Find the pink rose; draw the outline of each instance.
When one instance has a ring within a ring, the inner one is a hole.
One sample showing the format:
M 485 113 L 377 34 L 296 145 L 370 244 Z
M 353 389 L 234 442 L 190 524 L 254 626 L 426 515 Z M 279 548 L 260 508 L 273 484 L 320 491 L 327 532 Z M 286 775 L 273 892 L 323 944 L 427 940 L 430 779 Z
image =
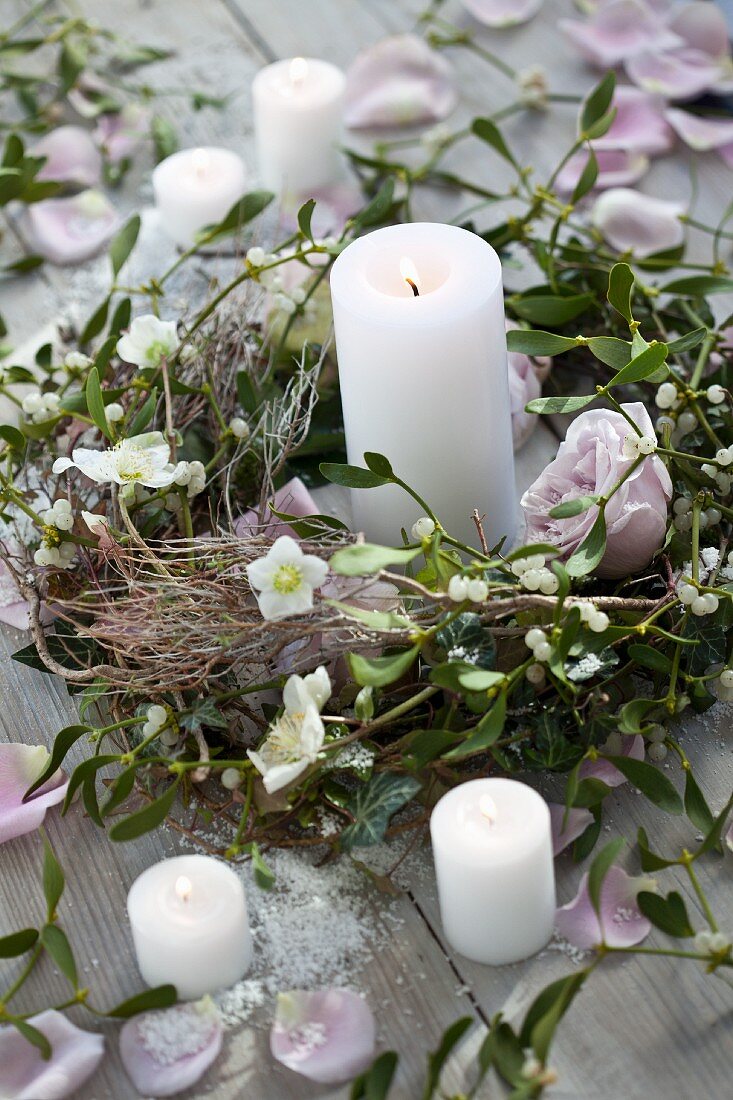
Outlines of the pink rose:
M 599 408 L 582 413 L 571 425 L 557 455 L 523 496 L 521 503 L 525 515 L 527 540 L 551 542 L 558 546 L 566 557 L 571 555 L 587 537 L 599 510 L 595 506 L 574 517 L 559 520 L 549 517 L 550 510 L 560 503 L 585 495 L 608 493 L 632 463 L 623 455 L 624 439 L 633 431 L 627 421 L 617 412 Z M 672 484 L 666 468 L 657 456 L 651 455 L 644 460 L 611 498 L 606 507 L 607 545 L 602 561 L 595 571 L 600 577 L 617 578 L 643 569 L 663 543 L 667 527 L 667 502 L 672 496 Z M 622 406 L 645 436 L 655 438 L 652 422 L 643 403 L 635 402 Z
M 526 404 L 539 397 L 541 393 L 541 383 L 548 375 L 552 366 L 552 359 L 548 357 L 539 357 L 535 359 L 518 352 L 509 352 L 508 359 L 509 384 L 512 424 L 513 446 L 515 451 L 519 450 L 529 438 L 537 424 L 539 418 L 534 414 L 525 412 Z M 505 324 L 507 332 L 520 327 L 514 322 L 506 318 Z

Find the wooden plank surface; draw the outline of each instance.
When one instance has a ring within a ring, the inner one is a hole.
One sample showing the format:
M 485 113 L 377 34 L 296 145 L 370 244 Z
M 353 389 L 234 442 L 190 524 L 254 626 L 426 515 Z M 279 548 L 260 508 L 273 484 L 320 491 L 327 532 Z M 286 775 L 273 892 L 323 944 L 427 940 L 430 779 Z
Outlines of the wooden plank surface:
M 212 94 L 236 93 L 224 111 L 182 116 L 174 101 L 163 106 L 183 131 L 184 143 L 222 143 L 252 158 L 249 82 L 259 65 L 274 58 L 309 53 L 346 66 L 359 49 L 386 34 L 409 30 L 421 5 L 415 0 L 279 0 L 153 0 L 81 1 L 76 8 L 140 41 L 175 47 L 178 57 L 145 72 L 152 84 L 167 85 L 180 81 L 203 86 Z M 558 1100 L 656 1100 L 666 1095 L 720 1097 L 729 1071 L 723 1039 L 731 1000 L 694 970 L 658 960 L 629 960 L 595 976 L 568 1019 L 553 1057 L 561 1078 L 552 1093 Z M 374 922 L 374 948 L 352 977 L 379 1016 L 381 1042 L 400 1051 L 402 1066 L 396 1099 L 413 1100 L 418 1094 L 424 1055 L 450 1021 L 467 1012 L 486 1022 L 498 1009 L 519 1016 L 538 989 L 573 966 L 563 954 L 551 951 L 518 966 L 486 969 L 444 950 L 428 853 L 422 852 L 402 870 L 403 895 L 389 900 L 365 885 L 362 920 Z M 128 845 L 111 845 L 76 806 L 62 823 L 53 810 L 47 818 L 50 837 L 69 873 L 62 916 L 97 1002 L 108 1006 L 139 988 L 124 911 L 126 891 L 134 877 L 151 862 L 181 850 L 180 842 L 166 830 Z M 328 1092 L 274 1067 L 267 1049 L 268 1002 L 245 1024 L 228 1032 L 224 1053 L 213 1072 L 187 1095 L 262 1100 L 321 1097 Z M 26 641 L 18 631 L 0 631 L 0 739 L 49 743 L 57 729 L 75 719 L 75 707 L 60 682 L 12 662 L 9 654 Z M 486 32 L 491 47 L 519 68 L 539 61 L 549 68 L 552 90 L 578 92 L 590 87 L 593 77 L 566 47 L 557 27 L 558 17 L 571 14 L 571 0 L 548 0 L 543 13 L 531 26 L 502 34 Z M 17 926 L 39 911 L 40 846 L 36 835 L 0 847 L 0 933 Z M 729 718 L 715 713 L 685 723 L 685 746 L 714 810 L 721 806 L 730 788 Z M 74 276 L 51 271 L 3 288 L 3 308 L 16 339 L 29 338 Z M 511 121 L 506 130 L 541 176 L 572 137 L 573 111 L 563 108 Z M 455 117 L 456 125 L 477 113 L 489 113 L 513 100 L 512 84 L 466 53 L 452 52 L 464 100 Z M 104 1066 L 78 1095 L 81 1100 L 134 1100 L 137 1094 L 119 1066 L 113 1027 Z M 633 791 L 623 788 L 614 796 L 609 828 L 632 837 L 638 824 L 653 828 L 660 819 Z M 645 191 L 687 199 L 691 178 L 683 156 L 659 160 L 641 186 Z M 699 158 L 701 207 L 711 218 L 728 202 L 731 176 L 714 157 Z M 517 457 L 518 488 L 524 487 L 554 453 L 556 442 L 544 427 Z M 47 966 L 29 984 L 21 1003 L 27 1008 L 64 994 L 62 979 Z M 474 145 L 457 151 L 458 169 L 484 182 L 494 178 L 497 163 Z M 456 196 L 425 192 L 415 216 L 451 219 L 464 203 Z M 444 1082 L 447 1090 L 464 1089 L 463 1072 L 481 1034 L 477 1028 L 452 1060 Z M 704 865 L 705 886 L 713 899 L 724 899 L 730 869 L 722 861 Z M 150 200 L 149 182 L 138 170 L 117 200 L 125 210 Z M 557 865 L 560 901 L 572 896 L 580 871 L 563 856 Z M 664 818 L 669 844 L 691 838 L 683 823 Z M 343 498 L 325 492 L 320 506 L 342 512 Z M 18 9 L 21 0 L 0 0 L 0 15 Z M 445 10 L 463 20 L 457 2 Z M 481 1096 L 500 1096 L 492 1085 Z M 344 1098 L 346 1089 L 327 1095 Z

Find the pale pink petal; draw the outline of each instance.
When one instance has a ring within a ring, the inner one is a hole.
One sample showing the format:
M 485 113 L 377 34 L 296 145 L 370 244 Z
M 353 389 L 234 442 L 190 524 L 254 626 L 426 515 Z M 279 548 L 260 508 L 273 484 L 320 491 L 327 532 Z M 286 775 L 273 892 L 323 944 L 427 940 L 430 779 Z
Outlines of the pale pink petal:
M 89 133 L 81 127 L 66 124 L 51 131 L 40 139 L 29 151 L 34 156 L 44 156 L 46 161 L 37 174 L 37 179 L 76 183 L 91 188 L 100 182 L 102 169 L 101 157 Z
M 707 0 L 696 0 L 672 11 L 668 24 L 669 29 L 683 40 L 686 45 L 703 52 L 715 59 L 725 58 L 729 52 L 729 35 L 725 16 L 721 8 Z
M 457 104 L 458 97 L 450 66 L 446 59 L 429 47 L 423 39 L 411 34 L 405 34 L 385 38 L 358 54 L 348 71 L 345 95 L 345 123 L 351 128 L 389 127 L 441 120 L 448 116 Z
M 47 1038 L 52 1047 L 52 1056 L 48 1061 L 44 1061 L 39 1050 L 11 1026 L 0 1027 L 0 1095 L 5 1100 L 59 1100 L 77 1095 L 80 1088 L 92 1076 L 104 1054 L 104 1036 L 79 1029 L 57 1010 L 47 1010 L 26 1021 Z
M 298 537 L 289 525 L 275 516 L 267 507 L 263 516 L 263 523 L 259 523 L 257 510 L 253 509 L 249 510 L 235 520 L 233 527 L 238 536 L 244 538 L 262 535 L 273 539 L 283 535 Z M 276 510 L 297 517 L 304 517 L 318 513 L 318 507 L 301 479 L 295 477 L 279 490 L 275 492 L 273 502 Z
M 732 821 L 725 835 L 725 843 L 729 850 L 733 852 L 733 821 Z
M 613 0 L 603 5 L 588 21 L 561 19 L 558 24 L 587 61 L 601 68 L 612 67 L 649 49 L 651 42 L 659 52 L 680 45 L 681 39 L 665 27 L 660 17 L 642 0 Z
M 110 163 L 116 164 L 132 155 L 148 133 L 152 116 L 149 109 L 139 104 L 127 104 L 119 113 L 101 115 L 94 132 L 94 139 L 102 150 Z
M 641 153 L 633 150 L 613 149 L 599 149 L 596 153 L 599 171 L 595 186 L 596 190 L 627 186 L 636 183 L 649 169 L 649 158 Z M 564 194 L 571 194 L 580 178 L 588 159 L 588 151 L 582 150 L 569 159 L 555 180 L 557 190 Z
M 512 424 L 513 447 L 515 451 L 520 449 L 529 438 L 536 427 L 539 419 L 536 415 L 525 411 L 528 402 L 541 396 L 541 382 L 530 358 L 522 353 L 510 352 L 508 356 L 508 367 L 510 400 Z
M 553 850 L 553 854 L 557 855 L 584 833 L 587 828 L 594 820 L 593 814 L 587 809 L 573 807 L 568 810 L 564 804 L 548 803 L 550 814 Z
M 61 265 L 80 263 L 98 253 L 120 226 L 120 218 L 108 200 L 100 192 L 86 191 L 72 197 L 46 200 L 27 206 L 23 218 L 23 229 L 34 249 L 53 263 Z
M 721 75 L 721 65 L 704 52 L 687 47 L 663 53 L 650 50 L 629 59 L 626 63 L 626 71 L 630 79 L 637 85 L 650 93 L 657 94 L 669 99 L 682 101 L 693 99 L 714 85 Z
M 625 188 L 609 189 L 597 198 L 590 219 L 609 244 L 620 253 L 629 252 L 638 258 L 674 248 L 684 241 L 684 228 L 680 218 L 686 211 L 682 204 L 659 199 Z
M 666 113 L 667 119 L 678 135 L 686 145 L 698 152 L 703 152 L 729 145 L 733 143 L 733 120 L 716 118 L 706 118 L 678 108 L 669 108 Z
M 343 989 L 329 989 L 315 992 L 295 990 L 278 995 L 276 1016 L 270 1035 L 271 1051 L 274 1058 L 292 1070 L 321 1084 L 337 1084 L 351 1079 L 367 1068 L 374 1056 L 376 1038 L 374 1018 L 366 1002 L 354 992 Z
M 535 16 L 543 6 L 544 0 L 461 0 L 464 7 L 481 23 L 492 28 L 510 27 L 527 22 Z
M 585 760 L 581 763 L 578 774 L 580 779 L 595 778 L 612 788 L 618 787 L 627 781 L 624 775 L 612 764 L 606 760 L 599 758 L 595 760 Z M 638 761 L 643 760 L 645 752 L 643 735 L 629 735 L 621 737 L 622 745 L 621 752 L 610 754 L 625 756 Z
M 634 86 L 623 85 L 616 88 L 613 99 L 613 106 L 617 112 L 609 131 L 601 138 L 593 140 L 594 150 L 616 149 L 642 153 L 648 156 L 655 156 L 670 150 L 674 143 L 674 134 L 664 115 L 664 101 Z
M 733 168 L 733 143 L 719 147 L 717 151 L 723 160 L 729 167 Z
M 640 913 L 636 901 L 639 892 L 650 888 L 652 882 L 648 879 L 631 878 L 622 868 L 614 865 L 609 870 L 603 882 L 600 898 L 600 920 L 592 905 L 588 889 L 588 873 L 583 874 L 577 895 L 571 902 L 556 911 L 556 928 L 561 937 L 580 950 L 590 950 L 604 940 L 609 946 L 618 947 L 634 946 L 642 941 L 651 931 L 651 922 Z
M 68 778 L 60 770 L 24 803 L 23 799 L 27 790 L 39 776 L 47 764 L 49 755 L 45 747 L 11 743 L 0 745 L 0 844 L 34 830 L 43 822 L 47 808 L 58 803 L 64 799 L 68 785 Z
M 26 601 L 21 600 L 16 602 L 11 603 L 0 606 L 0 621 L 19 630 L 27 630 L 29 627 L 29 608 Z
M 214 1062 L 221 1051 L 223 1036 L 222 1024 L 217 1010 L 209 997 L 198 1002 L 178 1005 L 163 1010 L 144 1013 L 128 1020 L 121 1029 L 119 1041 L 121 1059 L 124 1067 L 141 1096 L 163 1097 L 172 1096 L 193 1086 Z

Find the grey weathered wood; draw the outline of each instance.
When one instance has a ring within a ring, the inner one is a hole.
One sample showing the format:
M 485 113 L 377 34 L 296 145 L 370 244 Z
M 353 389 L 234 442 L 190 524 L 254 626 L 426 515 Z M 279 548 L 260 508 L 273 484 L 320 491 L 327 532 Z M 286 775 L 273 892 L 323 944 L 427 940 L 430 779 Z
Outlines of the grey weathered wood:
M 259 65 L 276 57 L 311 53 L 347 65 L 358 49 L 385 34 L 409 30 L 422 5 L 413 0 L 229 0 L 177 0 L 174 10 L 163 0 L 104 4 L 83 0 L 77 8 L 137 40 L 175 47 L 178 57 L 146 71 L 146 79 L 161 86 L 181 82 L 205 87 L 214 94 L 237 92 L 225 111 L 190 115 L 165 100 L 161 109 L 180 126 L 185 144 L 221 142 L 252 157 L 249 81 Z M 694 967 L 657 959 L 613 964 L 595 976 L 568 1018 L 553 1057 L 561 1078 L 553 1093 L 559 1100 L 604 1100 L 623 1095 L 633 1100 L 671 1095 L 723 1096 L 728 1072 L 724 1039 L 730 1011 L 729 991 L 704 979 Z M 469 1011 L 485 1021 L 501 1008 L 509 1016 L 520 1015 L 538 989 L 573 966 L 565 957 L 551 951 L 518 966 L 495 969 L 474 965 L 440 948 L 441 929 L 431 876 L 407 872 L 409 891 L 394 903 L 400 926 L 356 981 L 378 1013 L 382 1040 L 401 1052 L 402 1066 L 397 1098 L 411 1100 L 419 1094 L 424 1052 L 454 1018 Z M 61 914 L 97 1002 L 108 1006 L 139 988 L 124 911 L 125 894 L 133 878 L 147 865 L 181 849 L 175 837 L 164 831 L 122 847 L 109 843 L 76 805 L 62 822 L 56 810 L 47 817 L 49 834 L 67 870 L 69 883 Z M 18 631 L 0 630 L 0 739 L 49 743 L 57 729 L 75 720 L 75 706 L 60 681 L 10 662 L 10 653 L 27 640 Z M 251 1026 L 228 1033 L 224 1054 L 213 1072 L 188 1095 L 230 1100 L 243 1095 L 270 1100 L 319 1097 L 327 1092 L 273 1066 L 267 1048 L 266 1024 L 269 1008 Z M 565 46 L 557 26 L 558 17 L 572 13 L 569 0 L 548 0 L 543 14 L 528 27 L 506 33 L 484 32 L 487 44 L 517 68 L 540 61 L 548 67 L 553 90 L 577 93 L 589 87 L 594 77 Z M 0 932 L 40 918 L 40 838 L 33 835 L 0 847 Z M 2 306 L 17 341 L 28 338 L 61 300 L 69 275 L 53 270 L 2 287 Z M 544 115 L 523 116 L 506 123 L 506 132 L 541 178 L 573 137 L 573 109 L 560 107 Z M 685 745 L 712 806 L 718 809 L 729 791 L 731 771 L 725 724 L 714 735 L 708 719 L 685 722 Z M 514 99 L 511 82 L 466 52 L 451 52 L 464 96 L 455 123 L 502 107 Z M 108 1059 L 79 1096 L 80 1100 L 134 1100 L 136 1094 L 120 1067 L 111 1026 Z M 711 220 L 729 199 L 730 173 L 713 155 L 697 159 L 701 180 L 699 207 Z M 622 787 L 609 814 L 611 829 L 632 837 L 638 823 L 653 831 L 662 818 L 631 791 Z M 691 178 L 683 155 L 656 163 L 641 188 L 668 197 L 688 198 Z M 491 154 L 472 143 L 456 151 L 457 169 L 487 185 L 504 181 L 503 168 Z M 554 453 L 555 441 L 543 426 L 517 458 L 517 488 L 523 488 Z M 65 995 L 64 983 L 47 965 L 31 981 L 19 1002 L 25 1009 Z M 426 191 L 416 203 L 416 216 L 450 219 L 467 204 L 458 196 Z M 711 859 L 700 872 L 713 901 L 724 906 L 728 865 Z M 477 1028 L 452 1060 L 444 1084 L 452 1091 L 462 1088 L 463 1071 L 481 1035 Z M 118 198 L 122 209 L 132 209 L 150 195 L 143 173 L 137 170 Z M 560 901 L 570 898 L 580 873 L 565 855 L 557 862 Z M 684 822 L 664 818 L 664 846 L 692 840 Z M 320 507 L 343 513 L 344 497 L 333 489 L 320 491 Z M 20 8 L 20 0 L 1 0 L 0 13 Z M 381 920 L 382 897 L 372 897 L 375 924 Z M 459 21 L 468 18 L 454 2 L 445 11 Z M 348 139 L 368 149 L 368 137 Z M 3 965 L 3 985 L 14 967 Z M 481 1095 L 501 1095 L 492 1084 Z M 79 1011 L 76 1022 L 90 1023 Z

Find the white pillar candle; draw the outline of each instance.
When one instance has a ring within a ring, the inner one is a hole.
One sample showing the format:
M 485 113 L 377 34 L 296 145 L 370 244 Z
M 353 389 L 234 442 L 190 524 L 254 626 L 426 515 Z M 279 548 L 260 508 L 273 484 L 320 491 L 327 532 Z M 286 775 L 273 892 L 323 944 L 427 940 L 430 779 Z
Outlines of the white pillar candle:
M 295 58 L 270 64 L 256 74 L 252 87 L 254 119 L 260 181 L 263 186 L 280 193 L 287 192 L 307 197 L 306 192 L 332 184 L 340 175 L 340 154 L 338 149 L 341 139 L 345 77 L 342 71 L 329 62 L 310 58 Z
M 426 500 L 451 535 L 478 547 L 476 528 L 470 518 L 474 508 L 483 516 L 489 544 L 515 532 L 517 506 L 514 487 L 513 454 L 501 266 L 496 252 L 477 235 L 449 224 L 411 223 L 379 229 L 356 240 L 343 251 L 332 266 L 331 285 L 340 383 L 349 463 L 362 466 L 365 450 L 387 455 L 396 473 Z M 399 544 L 401 527 L 408 529 L 423 510 L 398 487 L 388 486 L 352 492 L 355 526 L 372 542 Z
M 181 150 L 171 155 L 156 166 L 152 177 L 155 200 L 164 229 L 177 245 L 187 249 L 194 243 L 196 235 L 203 227 L 221 221 L 233 206 L 247 192 L 247 177 L 244 162 L 236 153 L 224 148 L 204 147 Z
M 251 961 L 251 940 L 244 889 L 240 880 L 231 868 L 211 857 L 194 854 L 167 859 L 151 866 L 136 879 L 128 893 L 128 911 L 139 968 L 144 980 L 151 986 L 171 983 L 177 987 L 179 999 L 190 1000 L 236 983 L 246 973 Z
M 436 805 L 431 816 L 431 834 L 443 928 L 448 942 L 457 952 L 474 961 L 495 965 L 517 962 L 541 950 L 552 936 L 556 906 L 555 885 L 549 809 L 543 799 L 529 786 L 506 778 L 470 780 L 450 790 Z

